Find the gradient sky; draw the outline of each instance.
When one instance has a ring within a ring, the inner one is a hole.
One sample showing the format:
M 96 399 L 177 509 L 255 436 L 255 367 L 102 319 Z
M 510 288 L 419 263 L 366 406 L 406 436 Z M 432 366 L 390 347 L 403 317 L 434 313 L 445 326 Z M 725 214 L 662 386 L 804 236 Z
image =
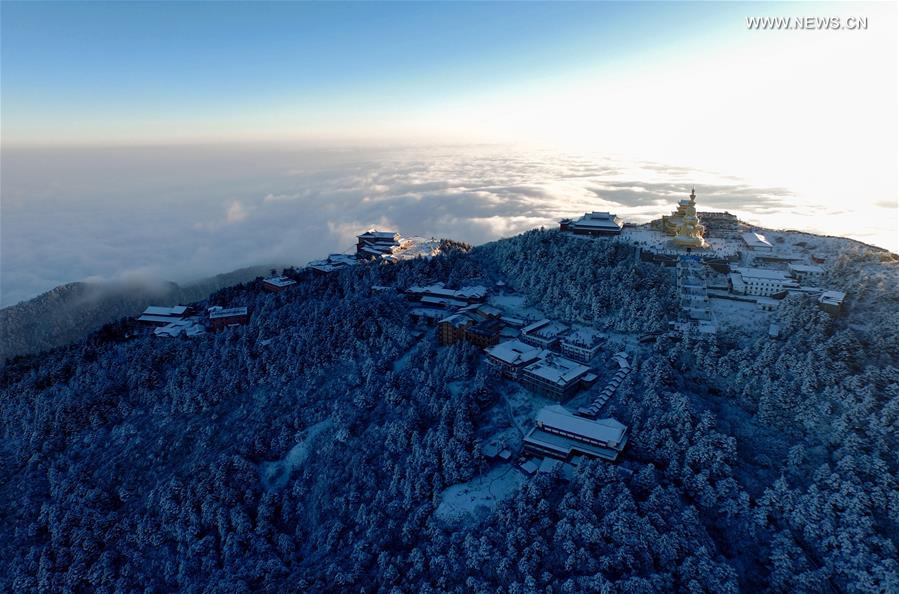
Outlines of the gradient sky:
M 712 3 L 675 4 L 655 3 L 203 3 L 3 2 L 2 51 L 5 139 L 12 143 L 86 143 L 258 138 L 309 137 L 322 132 L 350 137 L 382 134 L 381 125 L 403 121 L 437 129 L 445 105 L 536 85 L 544 91 L 558 90 L 559 84 L 620 77 L 622 73 L 653 70 L 672 56 L 680 66 L 752 38 L 745 30 L 744 16 L 789 11 L 783 6 Z M 699 91 L 714 81 L 684 80 L 680 92 Z M 857 14 L 865 10 L 829 7 L 824 14 Z M 804 4 L 799 15 L 819 13 Z M 473 102 L 468 106 L 476 115 L 482 108 Z
M 365 136 L 383 132 L 375 126 L 414 114 L 417 120 L 439 117 L 440 105 L 486 91 L 563 75 L 588 73 L 605 64 L 618 64 L 653 47 L 674 44 L 705 34 L 727 19 L 739 24 L 740 10 L 722 5 L 387 3 L 83 3 L 3 2 L 3 43 L 4 136 L 11 143 L 76 143 L 300 137 L 320 134 Z

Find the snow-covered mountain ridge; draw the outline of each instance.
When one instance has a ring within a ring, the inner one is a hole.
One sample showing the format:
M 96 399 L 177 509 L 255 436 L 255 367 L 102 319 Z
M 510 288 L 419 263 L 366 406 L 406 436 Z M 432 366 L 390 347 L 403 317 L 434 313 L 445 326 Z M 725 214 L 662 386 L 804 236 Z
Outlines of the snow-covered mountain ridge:
M 508 591 L 891 591 L 897 589 L 897 419 L 899 415 L 899 268 L 876 253 L 847 246 L 828 261 L 828 281 L 848 292 L 845 312 L 831 317 L 810 296 L 789 296 L 772 315 L 781 329 L 778 338 L 737 323 L 711 338 L 666 332 L 678 306 L 672 269 L 641 261 L 624 245 L 601 240 L 581 241 L 554 231 L 535 231 L 470 249 L 447 246 L 442 255 L 385 265 L 358 265 L 328 275 L 286 271 L 300 281 L 288 290 L 269 294 L 256 281 L 227 287 L 196 303 L 198 308 L 247 306 L 253 313 L 247 325 L 192 338 L 130 337 L 122 321 L 76 343 L 9 363 L 0 374 L 0 578 L 3 590 L 417 591 L 421 592 Z M 464 341 L 441 347 L 431 326 L 411 321 L 403 288 L 441 282 L 450 287 L 491 287 L 493 307 L 602 329 L 607 341 L 593 363 L 602 383 L 615 369 L 614 354 L 626 351 L 634 365 L 603 413 L 628 425 L 631 439 L 618 462 L 584 461 L 569 478 L 552 473 L 518 477 L 515 465 L 533 408 L 551 402 L 491 373 L 481 350 Z M 513 451 L 509 463 L 484 453 L 496 438 Z

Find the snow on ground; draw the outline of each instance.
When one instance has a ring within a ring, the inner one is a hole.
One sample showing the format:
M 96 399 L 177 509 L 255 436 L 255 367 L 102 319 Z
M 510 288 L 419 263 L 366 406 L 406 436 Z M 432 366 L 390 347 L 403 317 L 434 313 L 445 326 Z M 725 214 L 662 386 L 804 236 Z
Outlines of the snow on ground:
M 636 245 L 657 253 L 673 255 L 682 255 L 692 253 L 687 250 L 673 246 L 672 237 L 658 231 L 645 226 L 638 227 L 627 227 L 622 230 L 619 240 L 625 243 Z M 727 238 L 705 237 L 709 247 L 701 251 L 702 255 L 713 255 L 717 257 L 725 258 L 735 255 L 740 247 L 739 241 Z
M 510 427 L 507 422 L 504 428 L 497 430 L 496 426 L 488 428 L 483 432 L 488 434 L 481 439 L 482 443 L 481 448 L 482 454 L 487 449 L 492 447 L 498 452 L 507 449 L 514 454 L 521 450 L 522 444 L 522 437 L 519 431 L 516 427 Z
M 502 464 L 493 468 L 485 474 L 478 476 L 467 482 L 451 486 L 444 490 L 441 494 L 441 501 L 435 512 L 436 517 L 443 520 L 475 519 L 488 513 L 494 509 L 498 503 L 515 492 L 526 480 L 512 465 Z
M 261 474 L 263 485 L 266 489 L 277 489 L 283 487 L 292 472 L 304 463 L 308 455 L 310 442 L 320 433 L 330 425 L 331 420 L 325 420 L 309 427 L 303 433 L 301 440 L 289 450 L 283 459 L 275 461 L 263 462 L 261 466 Z
M 710 306 L 719 323 L 723 327 L 733 327 L 757 331 L 766 331 L 771 320 L 771 312 L 766 312 L 760 309 L 756 303 L 723 299 L 709 299 Z
M 524 307 L 525 299 L 523 296 L 515 294 L 499 294 L 497 295 L 490 295 L 489 302 L 493 306 L 506 308 L 510 310 L 519 309 Z
M 502 396 L 507 402 L 516 426 L 525 434 L 533 427 L 533 421 L 538 410 L 548 405 L 557 403 L 556 401 L 548 399 L 530 392 L 518 384 L 507 380 L 505 388 L 502 392 Z
M 401 260 L 412 259 L 419 257 L 431 257 L 440 253 L 440 241 L 434 238 L 429 239 L 416 236 L 404 238 L 404 240 L 410 242 L 406 248 L 394 255 Z
M 535 308 L 526 306 L 524 296 L 517 294 L 502 294 L 498 295 L 490 295 L 488 298 L 488 303 L 505 311 L 507 315 L 525 320 L 539 320 L 545 317 L 542 311 Z

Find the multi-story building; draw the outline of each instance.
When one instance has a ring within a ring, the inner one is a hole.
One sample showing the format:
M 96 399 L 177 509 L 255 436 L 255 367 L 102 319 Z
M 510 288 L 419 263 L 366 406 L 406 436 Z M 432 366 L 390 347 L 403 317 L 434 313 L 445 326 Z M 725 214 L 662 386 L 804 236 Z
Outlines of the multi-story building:
M 394 251 L 401 248 L 402 240 L 399 233 L 391 231 L 379 231 L 370 229 L 364 233 L 357 236 L 357 256 L 361 259 L 378 259 L 384 256 L 392 255 Z
M 518 377 L 521 369 L 543 357 L 547 352 L 540 348 L 529 345 L 518 340 L 509 340 L 486 349 L 487 359 L 488 364 L 505 376 L 513 379 Z
M 215 331 L 248 323 L 249 316 L 247 307 L 238 307 L 225 309 L 220 306 L 213 306 L 208 309 L 208 316 L 211 328 Z
M 563 355 L 581 363 L 589 363 L 596 355 L 600 351 L 603 340 L 602 336 L 596 331 L 590 328 L 579 328 L 566 335 L 561 341 L 561 350 Z
M 615 461 L 624 448 L 628 440 L 627 427 L 613 418 L 594 420 L 576 416 L 560 406 L 554 405 L 540 409 L 535 420 L 535 426 L 524 439 L 525 450 L 532 454 L 567 461 L 577 456 Z
M 730 273 L 728 278 L 731 290 L 736 293 L 749 295 L 768 296 L 776 294 L 786 290 L 798 288 L 798 283 L 784 272 L 779 270 L 760 268 L 737 267 Z
M 794 264 L 790 263 L 788 268 L 793 277 L 802 282 L 815 282 L 820 281 L 824 273 L 824 269 L 822 267 L 814 265 Z
M 465 338 L 465 332 L 467 328 L 475 323 L 475 320 L 463 314 L 453 314 L 439 321 L 437 331 L 439 343 L 444 346 L 453 344 Z
M 841 309 L 846 296 L 844 292 L 832 290 L 827 290 L 822 292 L 818 299 L 819 306 L 825 311 L 833 315 L 837 314 Z
M 521 329 L 521 340 L 531 345 L 546 349 L 553 349 L 557 347 L 560 339 L 568 330 L 567 326 L 558 322 L 552 321 L 547 319 L 543 319 L 526 326 Z
M 281 276 L 266 278 L 263 281 L 263 289 L 270 292 L 280 292 L 291 286 L 296 284 L 296 281 L 287 277 Z
M 583 381 L 588 374 L 595 379 L 588 367 L 566 358 L 549 353 L 542 358 L 522 368 L 519 375 L 519 380 L 528 390 L 561 400 L 569 399 L 584 383 Z
M 498 344 L 500 337 L 500 333 L 504 325 L 499 319 L 488 318 L 465 328 L 465 339 L 476 346 L 482 348 L 486 348 Z

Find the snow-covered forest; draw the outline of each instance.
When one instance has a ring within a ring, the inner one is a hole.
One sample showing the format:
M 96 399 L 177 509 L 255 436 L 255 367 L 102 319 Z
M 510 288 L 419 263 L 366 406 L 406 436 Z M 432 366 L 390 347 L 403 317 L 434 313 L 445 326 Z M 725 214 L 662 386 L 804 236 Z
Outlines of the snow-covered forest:
M 808 297 L 791 297 L 777 310 L 780 336 L 720 333 L 717 338 L 669 337 L 649 345 L 609 412 L 631 428 L 630 443 L 618 463 L 584 462 L 570 482 L 549 474 L 531 477 L 496 509 L 468 521 L 448 522 L 434 514 L 444 490 L 484 472 L 479 426 L 500 400 L 500 386 L 472 344 L 438 347 L 433 335 L 410 323 L 402 294 L 371 289 L 444 281 L 449 286 L 504 281 L 549 315 L 570 322 L 602 322 L 620 334 L 663 331 L 676 308 L 672 270 L 636 261 L 625 247 L 610 242 L 573 240 L 553 231 L 535 231 L 475 248 L 447 243 L 442 256 L 379 266 L 362 264 L 324 277 L 289 269 L 299 284 L 281 293 L 262 292 L 258 281 L 223 289 L 198 305 L 248 306 L 253 314 L 248 325 L 192 339 L 127 338 L 126 321 L 109 325 L 77 344 L 8 363 L 0 377 L 0 590 L 18 592 L 245 591 L 478 592 L 894 592 L 899 590 L 899 501 L 897 443 L 899 412 L 899 268 L 848 248 L 828 275 L 851 295 L 843 315 L 830 318 Z

